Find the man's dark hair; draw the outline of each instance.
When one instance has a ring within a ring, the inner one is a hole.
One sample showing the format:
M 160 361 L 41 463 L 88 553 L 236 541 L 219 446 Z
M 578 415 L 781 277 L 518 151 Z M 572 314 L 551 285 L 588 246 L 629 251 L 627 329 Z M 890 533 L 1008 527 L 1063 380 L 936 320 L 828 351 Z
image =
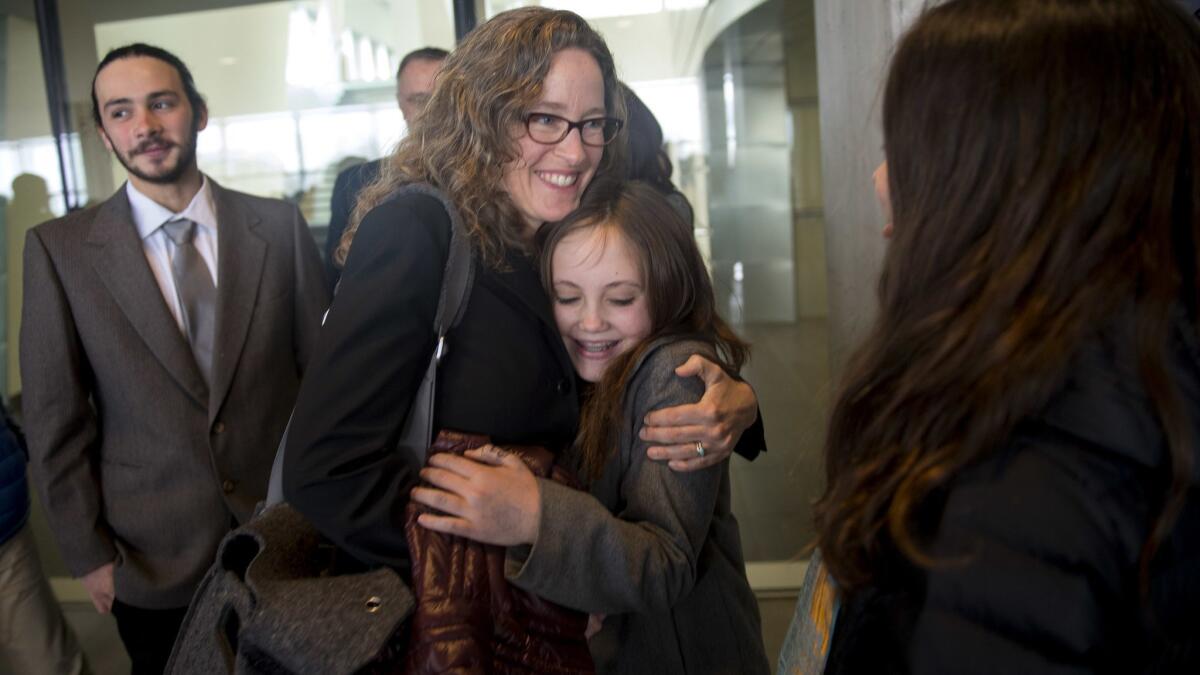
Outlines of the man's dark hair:
M 187 98 L 193 110 L 193 116 L 207 109 L 205 100 L 196 88 L 192 75 L 186 65 L 175 55 L 161 48 L 143 43 L 134 43 L 110 50 L 99 63 L 93 77 L 91 92 L 93 117 L 97 127 L 102 127 L 102 121 L 95 89 L 96 79 L 101 71 L 108 65 L 116 60 L 137 57 L 149 57 L 165 62 L 176 70 L 180 78 Z
M 396 79 L 400 78 L 401 74 L 407 66 L 414 61 L 436 61 L 440 62 L 450 55 L 447 50 L 435 47 L 425 47 L 410 52 L 404 56 L 399 65 L 396 72 Z

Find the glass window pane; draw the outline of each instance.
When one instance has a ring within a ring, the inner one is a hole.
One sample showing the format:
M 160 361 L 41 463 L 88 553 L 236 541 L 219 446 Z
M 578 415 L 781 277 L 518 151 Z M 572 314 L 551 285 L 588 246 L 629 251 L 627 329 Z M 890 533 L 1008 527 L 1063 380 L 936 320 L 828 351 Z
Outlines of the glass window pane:
M 0 378 L 5 399 L 20 391 L 17 348 L 22 290 L 22 256 L 25 233 L 36 224 L 65 213 L 65 198 L 57 151 L 51 128 L 38 35 L 32 0 L 25 2 L 8 2 L 0 11 L 0 100 L 0 221 L 4 236 L 0 238 L 0 333 Z

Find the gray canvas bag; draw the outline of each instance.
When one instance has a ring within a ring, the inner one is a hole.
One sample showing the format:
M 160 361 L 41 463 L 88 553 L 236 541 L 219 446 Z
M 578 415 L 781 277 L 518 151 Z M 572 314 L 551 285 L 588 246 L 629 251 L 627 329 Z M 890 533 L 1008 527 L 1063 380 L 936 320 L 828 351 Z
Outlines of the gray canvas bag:
M 250 675 L 295 673 L 366 674 L 393 672 L 404 660 L 407 631 L 405 623 L 415 607 L 412 592 L 395 570 L 386 567 L 350 574 L 339 574 L 335 562 L 338 551 L 306 518 L 282 500 L 281 478 L 286 432 L 275 457 L 267 500 L 251 520 L 226 536 L 219 547 L 215 562 L 200 583 L 186 615 L 165 672 L 171 675 L 224 673 Z M 461 320 L 474 274 L 469 237 L 455 208 L 442 193 L 428 185 L 416 184 L 401 188 L 389 198 L 412 193 L 430 195 L 442 201 L 452 222 L 451 240 L 435 319 L 436 347 L 407 416 L 398 449 L 418 468 L 423 465 L 433 431 L 434 398 L 437 366 L 447 352 L 446 334 Z

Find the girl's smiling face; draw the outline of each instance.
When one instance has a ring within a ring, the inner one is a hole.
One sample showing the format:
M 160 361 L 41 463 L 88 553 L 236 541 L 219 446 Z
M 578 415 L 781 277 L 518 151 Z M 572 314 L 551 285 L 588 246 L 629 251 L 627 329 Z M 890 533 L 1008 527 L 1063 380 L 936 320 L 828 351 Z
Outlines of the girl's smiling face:
M 640 265 L 631 247 L 617 227 L 601 223 L 575 231 L 566 236 L 553 248 L 551 265 L 554 311 L 559 330 L 576 371 L 585 381 L 598 382 L 614 359 L 633 348 L 650 334 L 652 321 Z

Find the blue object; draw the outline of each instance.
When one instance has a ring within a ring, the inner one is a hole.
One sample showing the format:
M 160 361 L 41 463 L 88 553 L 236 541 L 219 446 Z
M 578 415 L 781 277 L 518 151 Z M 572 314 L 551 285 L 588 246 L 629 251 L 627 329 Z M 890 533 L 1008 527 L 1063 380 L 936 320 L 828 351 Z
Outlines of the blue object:
M 777 675 L 819 675 L 824 672 L 840 605 L 838 590 L 821 557 L 820 550 L 815 550 L 809 562 L 798 598 L 795 612 L 780 654 Z
M 12 427 L 7 412 L 0 402 L 0 544 L 5 543 L 23 527 L 28 518 L 30 505 L 28 487 L 26 477 L 26 453 L 17 433 Z

